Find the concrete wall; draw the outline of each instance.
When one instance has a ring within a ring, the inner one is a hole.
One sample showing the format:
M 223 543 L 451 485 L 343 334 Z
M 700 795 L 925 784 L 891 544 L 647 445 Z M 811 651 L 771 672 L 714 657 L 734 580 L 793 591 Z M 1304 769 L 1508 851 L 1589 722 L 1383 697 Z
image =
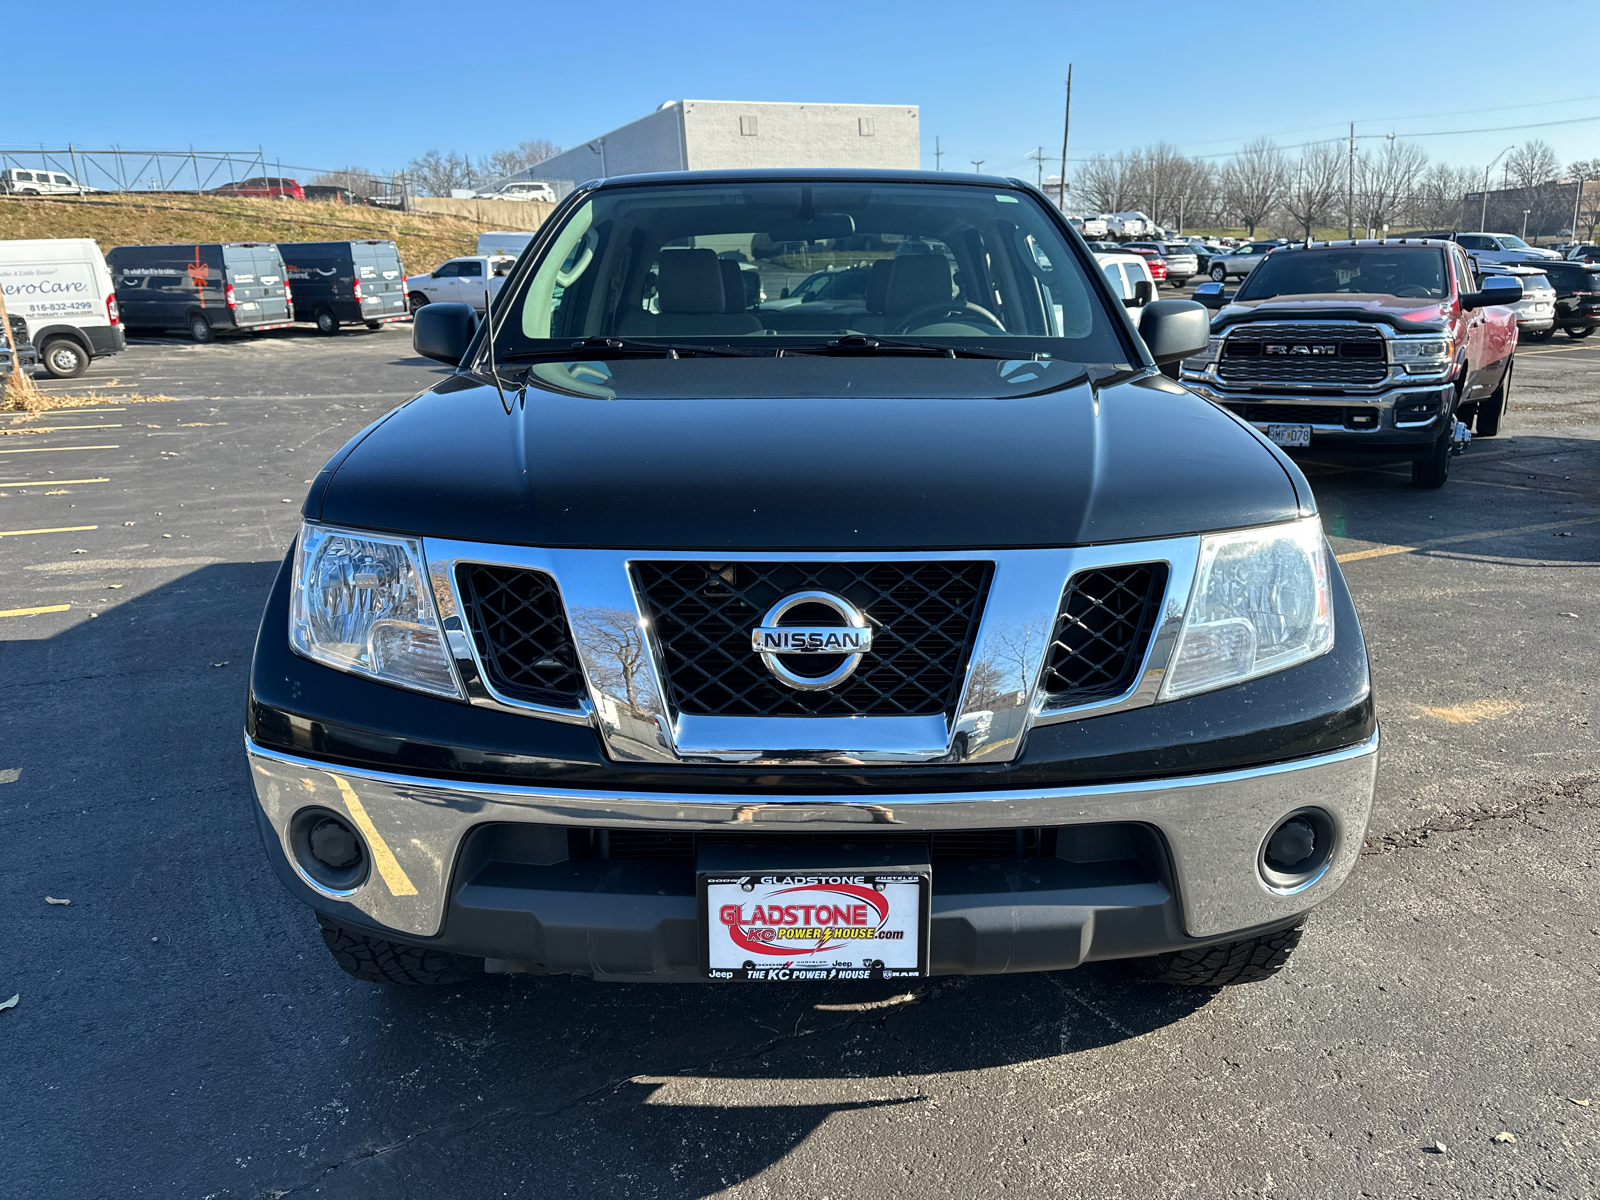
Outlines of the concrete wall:
M 552 204 L 539 201 L 519 201 L 425 197 L 413 197 L 411 203 L 416 212 L 463 217 L 481 224 L 490 229 L 525 231 L 536 231 L 554 208 Z
M 688 169 L 786 168 L 833 167 L 917 169 L 920 165 L 919 116 L 916 106 L 761 103 L 686 100 L 682 102 Z
M 536 165 L 512 177 L 573 184 L 604 176 L 684 169 L 679 108 L 675 105 L 657 111 Z M 563 194 L 571 188 L 557 188 L 558 194 Z
M 670 105 L 511 177 L 550 181 L 562 196 L 575 184 L 604 175 L 707 169 L 841 167 L 917 169 L 920 165 L 919 113 L 916 106 L 776 103 L 684 100 Z

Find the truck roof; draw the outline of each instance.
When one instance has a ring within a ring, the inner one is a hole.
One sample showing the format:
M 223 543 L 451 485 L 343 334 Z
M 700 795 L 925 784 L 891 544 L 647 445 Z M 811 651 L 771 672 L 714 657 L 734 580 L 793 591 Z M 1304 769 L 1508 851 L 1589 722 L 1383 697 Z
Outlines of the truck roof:
M 646 173 L 599 178 L 582 183 L 579 188 L 602 188 L 665 184 L 771 182 L 951 183 L 1033 190 L 1033 186 L 1018 179 L 964 172 L 916 170 L 853 168 L 750 168 Z

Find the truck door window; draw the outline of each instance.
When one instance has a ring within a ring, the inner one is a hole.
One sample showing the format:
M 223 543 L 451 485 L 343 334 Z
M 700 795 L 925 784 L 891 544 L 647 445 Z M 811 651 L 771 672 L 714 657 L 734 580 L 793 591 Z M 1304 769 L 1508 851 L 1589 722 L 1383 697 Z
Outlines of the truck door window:
M 477 261 L 464 261 L 457 264 L 457 274 L 463 277 L 482 277 L 484 272 L 482 263 Z

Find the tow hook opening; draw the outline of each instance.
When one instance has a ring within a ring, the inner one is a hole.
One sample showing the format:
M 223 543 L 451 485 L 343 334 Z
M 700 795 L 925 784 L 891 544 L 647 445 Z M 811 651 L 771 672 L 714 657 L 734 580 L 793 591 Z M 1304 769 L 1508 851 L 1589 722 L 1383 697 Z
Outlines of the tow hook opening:
M 320 888 L 330 892 L 349 893 L 365 882 L 369 870 L 370 856 L 360 835 L 345 818 L 325 808 L 313 807 L 300 810 L 290 822 L 289 842 L 300 871 Z
M 1334 821 L 1328 813 L 1319 808 L 1302 808 L 1283 817 L 1263 841 L 1258 856 L 1258 869 L 1268 889 L 1281 894 L 1292 894 L 1311 886 L 1325 873 L 1331 860 L 1337 837 Z

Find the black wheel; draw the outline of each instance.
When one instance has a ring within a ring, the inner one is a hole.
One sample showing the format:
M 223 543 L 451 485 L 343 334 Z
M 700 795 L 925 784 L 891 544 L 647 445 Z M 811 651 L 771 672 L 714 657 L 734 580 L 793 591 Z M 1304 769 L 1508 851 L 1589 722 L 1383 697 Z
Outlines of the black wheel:
M 339 320 L 331 310 L 325 308 L 317 311 L 314 320 L 317 330 L 320 334 L 329 336 L 338 334 L 340 330 Z
M 410 310 L 413 314 L 422 307 L 429 303 L 429 299 L 424 293 L 418 292 L 410 292 L 407 298 Z
M 1226 267 L 1221 264 L 1215 264 L 1210 268 L 1209 275 L 1212 280 L 1219 283 L 1225 283 L 1227 276 Z
M 1302 937 L 1303 925 L 1240 941 L 1169 953 L 1132 961 L 1136 970 L 1147 978 L 1160 982 L 1182 986 L 1217 987 L 1262 981 L 1276 974 L 1286 963 Z
M 465 983 L 482 975 L 481 961 L 453 954 L 395 943 L 351 931 L 335 924 L 321 914 L 316 914 L 323 940 L 330 953 L 341 968 L 353 977 L 364 981 L 404 986 L 439 986 Z
M 1498 434 L 1502 419 L 1509 406 L 1509 399 L 1514 363 L 1507 363 L 1506 370 L 1498 387 L 1478 405 L 1474 427 L 1478 436 L 1488 438 Z
M 378 330 L 382 328 L 382 322 L 374 320 L 365 321 L 366 327 L 370 330 Z
M 1452 437 L 1448 431 L 1435 442 L 1426 456 L 1413 462 L 1412 467 L 1412 483 L 1419 487 L 1431 489 L 1442 487 L 1448 479 Z
M 212 342 L 215 338 L 215 333 L 206 317 L 200 314 L 194 314 L 189 318 L 188 329 L 191 338 L 195 343 L 203 344 Z
M 1554 336 L 1556 330 L 1553 325 L 1551 328 L 1541 331 L 1529 331 L 1521 334 L 1519 339 L 1531 342 L 1538 342 L 1540 343 L 1550 341 Z
M 1596 327 L 1594 325 L 1580 326 L 1569 326 L 1565 327 L 1565 331 L 1570 338 L 1577 339 L 1582 339 L 1591 335 Z
M 46 341 L 40 352 L 40 361 L 50 376 L 60 379 L 75 378 L 83 374 L 89 365 L 90 357 L 87 351 L 77 343 L 67 338 L 54 338 Z

